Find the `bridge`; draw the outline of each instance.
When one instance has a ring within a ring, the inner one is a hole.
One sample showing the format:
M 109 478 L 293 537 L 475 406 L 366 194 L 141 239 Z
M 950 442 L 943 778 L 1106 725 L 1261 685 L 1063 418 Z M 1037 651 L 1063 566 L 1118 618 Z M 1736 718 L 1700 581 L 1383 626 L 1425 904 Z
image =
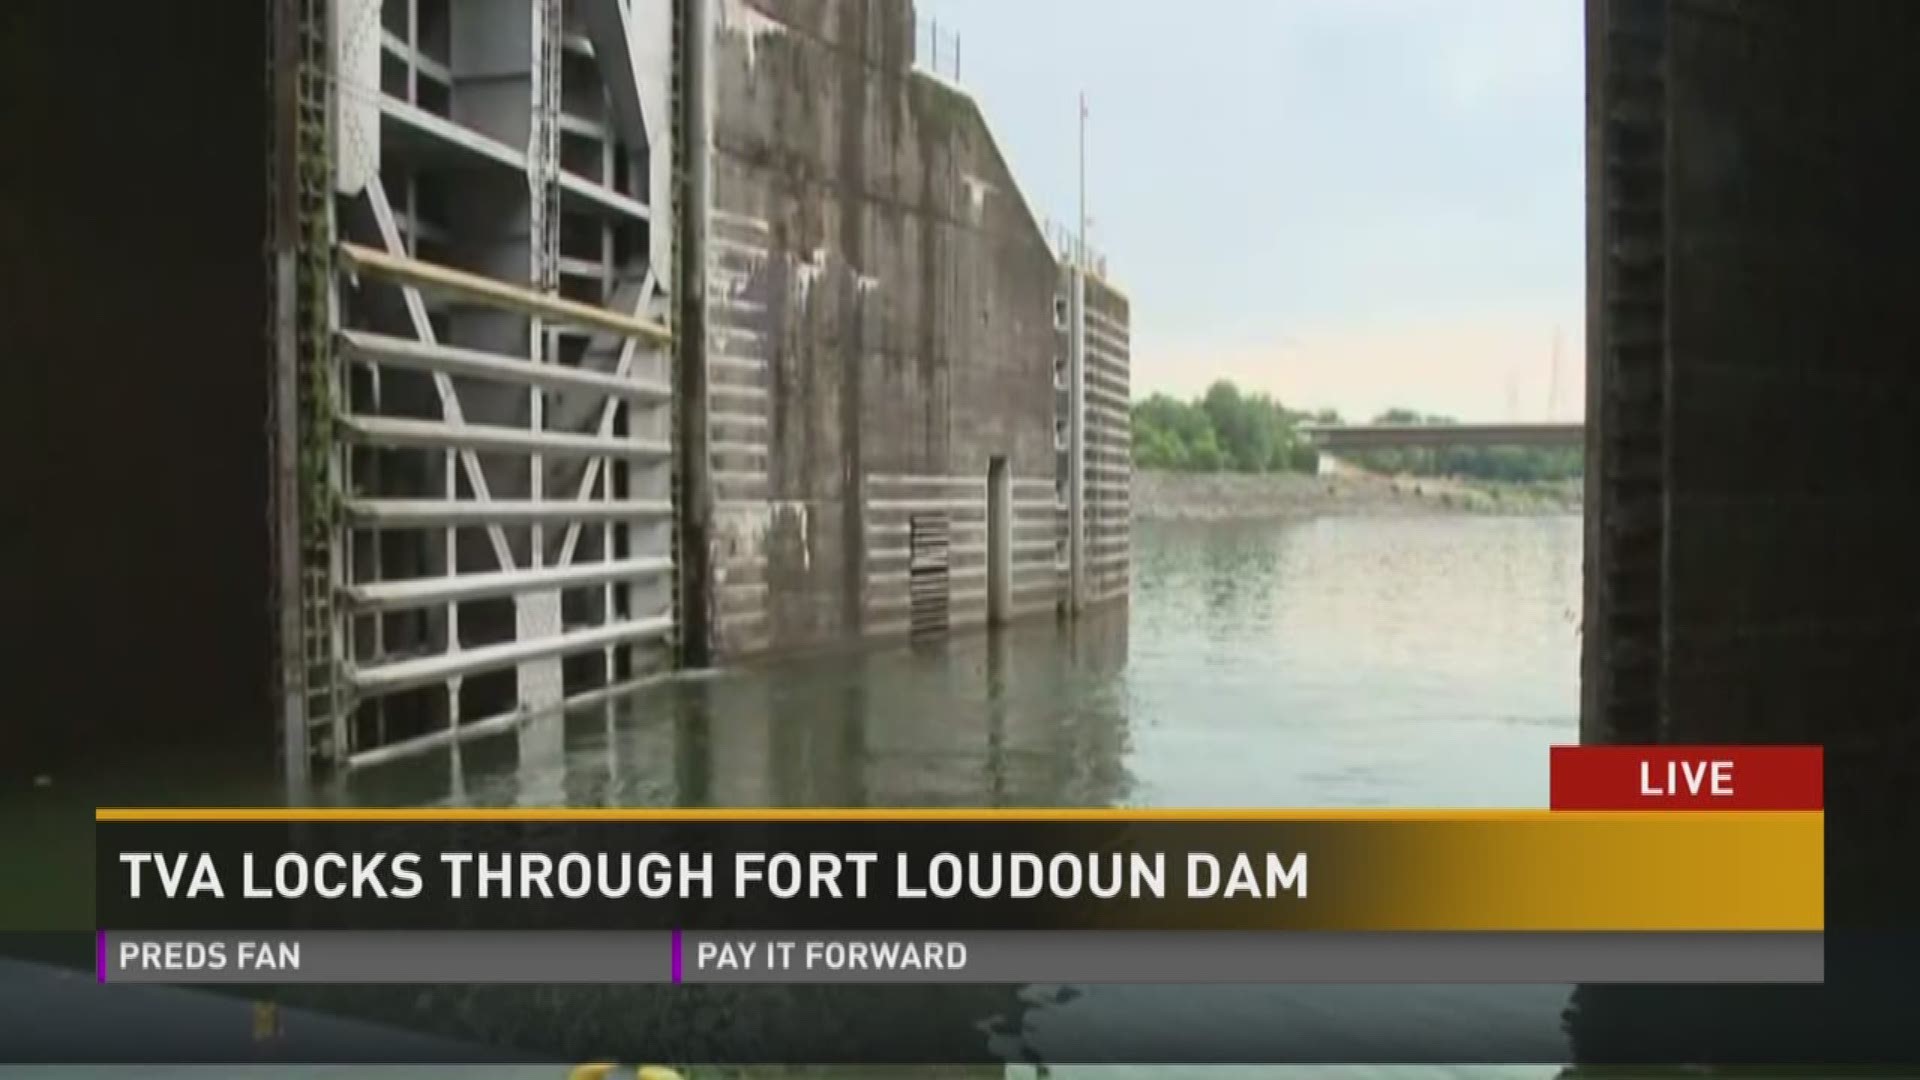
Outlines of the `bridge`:
M 1382 449 L 1489 446 L 1579 447 L 1585 444 L 1584 426 L 1579 423 L 1553 422 L 1514 422 L 1502 423 L 1429 424 L 1304 425 L 1298 429 L 1317 449 L 1330 452 Z

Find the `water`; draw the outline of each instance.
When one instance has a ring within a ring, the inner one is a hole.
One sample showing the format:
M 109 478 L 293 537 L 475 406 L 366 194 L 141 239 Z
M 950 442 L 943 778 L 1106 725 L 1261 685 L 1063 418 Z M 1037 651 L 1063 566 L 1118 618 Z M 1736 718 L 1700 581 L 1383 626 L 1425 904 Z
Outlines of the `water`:
M 1022 625 L 1000 635 L 965 635 L 935 648 L 804 660 L 656 688 L 624 701 L 449 754 L 397 763 L 359 775 L 342 796 L 367 804 L 901 806 L 1544 806 L 1548 746 L 1576 738 L 1581 521 L 1572 517 L 1460 517 L 1316 519 L 1299 523 L 1137 524 L 1132 608 L 1072 626 Z
M 324 798 L 367 805 L 1166 806 L 1534 806 L 1546 804 L 1548 746 L 1576 739 L 1581 531 L 1580 519 L 1423 516 L 1272 523 L 1136 524 L 1132 609 L 1063 627 L 1044 622 L 921 649 L 809 659 L 674 683 L 514 734 L 368 770 Z M 1279 1025 L 1308 1039 L 1333 1032 L 1367 1046 L 1412 1029 L 1470 1034 L 1493 1022 L 1537 1033 L 1543 1059 L 1563 1059 L 1559 1019 L 1569 989 L 1224 988 L 1144 989 L 1099 987 L 1029 1014 L 1029 1044 L 1041 1048 L 1091 1026 L 1150 1038 L 1157 1029 L 1195 1040 L 1238 1025 Z M 1322 1076 L 1356 1069 L 1055 1069 L 1055 1076 Z M 199 777 L 150 797 L 119 790 L 101 802 L 258 802 L 269 797 L 242 783 L 213 799 Z M 1552 1076 L 1554 1069 L 1421 1070 L 1419 1075 Z M 553 1070 L 479 1071 L 465 1075 L 546 1076 Z M 331 1075 L 341 1070 L 275 1071 L 275 1075 Z
M 1064 628 L 1045 624 L 956 639 L 938 648 L 796 662 L 663 688 L 552 729 L 365 774 L 349 796 L 368 803 L 905 806 L 1545 806 L 1549 746 L 1576 740 L 1582 528 L 1579 518 L 1429 517 L 1136 525 L 1132 610 Z M 1097 988 L 1028 1015 L 1028 1042 L 1041 1050 L 1089 1029 L 1202 1040 L 1232 1026 L 1281 1023 L 1307 1041 L 1336 1035 L 1370 1047 L 1409 1031 L 1451 1030 L 1464 1039 L 1494 1023 L 1535 1032 L 1543 1057 L 1561 1053 L 1560 1014 L 1570 988 Z M 1400 1070 L 1056 1068 L 1054 1076 L 1322 1076 L 1326 1075 L 1553 1076 L 1553 1068 Z
M 1581 542 L 1578 517 L 1316 519 L 1289 526 L 1249 523 L 1140 526 L 1137 533 L 1133 647 L 1123 682 L 1131 735 L 1128 762 L 1135 800 L 1146 805 L 1307 806 L 1545 806 L 1547 746 L 1573 740 L 1577 724 Z

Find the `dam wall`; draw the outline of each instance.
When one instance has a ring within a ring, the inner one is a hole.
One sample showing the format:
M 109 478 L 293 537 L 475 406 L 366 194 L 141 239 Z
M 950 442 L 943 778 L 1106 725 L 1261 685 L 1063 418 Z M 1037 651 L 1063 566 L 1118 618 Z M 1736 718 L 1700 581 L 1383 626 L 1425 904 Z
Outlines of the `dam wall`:
M 1066 459 L 1061 420 L 1066 275 L 973 96 L 914 65 L 915 15 L 910 3 L 823 3 L 798 0 L 716 0 L 714 62 L 714 203 L 710 238 L 711 402 L 716 652 L 723 658 L 807 650 L 853 639 L 933 636 L 988 621 L 991 548 L 1004 541 L 1010 554 L 1005 618 L 1053 613 L 1065 602 Z M 1004 531 L 990 529 L 989 476 L 1003 470 L 1009 498 Z M 1124 387 L 1124 348 L 1101 368 Z
M 1579 1061 L 1699 1061 L 1831 1061 L 1836 1043 L 1864 1062 L 1906 1054 L 1912 1024 L 1902 1001 L 1912 976 L 1875 935 L 1911 927 L 1914 860 L 1893 856 L 1920 837 L 1920 804 L 1911 795 L 1920 772 L 1920 571 L 1912 550 L 1914 433 L 1920 426 L 1919 330 L 1910 314 L 1919 226 L 1904 208 L 1920 176 L 1907 144 L 1920 117 L 1920 76 L 1909 59 L 1920 36 L 1920 8 L 1892 0 L 1818 6 L 1779 1 L 1588 0 L 1587 11 L 1589 288 L 1587 561 L 1583 742 L 1637 744 L 1821 744 L 1825 753 L 1827 985 L 1804 988 L 1581 987 L 1568 1016 Z M 1661 1029 L 1685 1035 L 1657 1043 L 1637 1033 Z
M 1130 412 L 1131 306 L 1125 292 L 1092 268 L 1084 274 L 1082 330 L 1084 356 L 1081 379 L 1083 385 L 1086 578 L 1082 586 L 1084 603 L 1097 604 L 1126 599 L 1130 586 L 1132 504 L 1131 499 L 1132 451 Z M 1076 271 L 1070 265 L 1062 270 L 1070 283 Z
M 267 283 L 261 242 L 267 101 L 262 91 L 263 14 L 255 4 L 226 9 L 174 0 L 105 13 L 89 6 L 45 2 L 8 5 L 0 38 L 0 86 L 13 109 L 10 145 L 20 167 L 0 170 L 0 267 L 9 289 L 1 310 L 22 475 L 8 511 L 9 599 L 25 650 L 13 667 L 13 706 L 0 724 L 0 782 L 69 784 L 76 770 L 150 765 L 158 748 L 185 754 L 232 751 L 253 767 L 270 765 L 273 730 L 263 716 L 271 659 L 266 518 L 268 375 L 264 337 Z

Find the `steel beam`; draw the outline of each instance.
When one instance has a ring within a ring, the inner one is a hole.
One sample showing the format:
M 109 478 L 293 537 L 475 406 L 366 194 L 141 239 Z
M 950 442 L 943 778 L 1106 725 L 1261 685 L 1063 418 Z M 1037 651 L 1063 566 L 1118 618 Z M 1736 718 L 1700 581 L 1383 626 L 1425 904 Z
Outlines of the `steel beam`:
M 640 221 L 650 221 L 651 211 L 647 205 L 631 197 L 571 172 L 561 172 L 559 179 L 560 187 L 566 194 L 593 207 Z
M 342 433 L 349 441 L 363 445 L 402 449 L 465 449 L 474 451 L 561 456 L 606 456 L 633 459 L 664 459 L 672 450 L 666 443 L 557 431 L 535 431 L 521 428 L 481 425 L 454 425 L 437 422 L 383 417 L 346 417 L 338 421 Z
M 631 148 L 645 148 L 648 142 L 640 82 L 638 59 L 633 50 L 633 32 L 623 0 L 585 0 L 581 5 L 594 55 L 607 89 L 607 98 L 620 137 Z
M 629 400 L 663 402 L 671 399 L 672 389 L 666 384 L 550 364 L 536 365 L 525 359 L 478 350 L 433 344 L 363 331 L 341 331 L 341 341 L 351 356 L 362 361 L 405 369 L 487 381 L 539 386 L 550 390 L 605 394 Z
M 404 248 L 382 180 L 376 173 L 367 184 L 366 195 L 378 229 L 391 258 L 403 258 Z M 488 478 L 473 452 L 448 454 L 445 472 L 445 491 L 450 498 L 454 495 L 456 459 L 477 498 L 487 500 L 492 498 Z M 403 281 L 399 284 L 403 300 L 418 341 L 437 345 L 436 333 L 419 290 Z M 448 375 L 435 373 L 433 382 L 444 420 L 454 424 L 464 423 L 464 411 L 457 391 Z M 496 525 L 489 525 L 486 532 L 498 566 L 502 570 L 514 569 L 515 559 L 503 530 Z M 455 563 L 455 535 L 450 531 L 445 538 L 449 567 Z M 448 610 L 449 635 L 457 635 L 458 611 Z
M 524 171 L 527 165 L 525 153 L 465 126 L 446 119 L 417 106 L 383 93 L 379 103 L 382 114 L 404 126 L 453 148 L 517 171 Z
M 374 582 L 346 587 L 345 599 L 356 611 L 370 613 L 415 609 L 444 603 L 484 599 L 536 591 L 580 587 L 668 574 L 672 570 L 671 560 L 664 558 L 642 558 L 585 563 L 574 566 Z
M 441 526 L 488 526 L 579 521 L 612 521 L 671 517 L 671 503 L 665 500 L 495 500 L 487 501 L 424 499 L 350 499 L 345 502 L 345 512 L 356 525 L 386 528 L 421 528 Z
M 1086 272 L 1081 252 L 1076 252 L 1069 279 L 1069 412 L 1068 443 L 1069 477 L 1068 498 L 1069 610 L 1077 616 L 1085 602 L 1086 580 L 1086 506 L 1085 493 L 1088 456 L 1087 438 L 1086 289 Z
M 548 638 L 510 642 L 350 670 L 348 680 L 353 689 L 362 695 L 387 694 L 439 684 L 454 678 L 513 667 L 521 663 L 662 637 L 671 632 L 672 621 L 664 617 L 621 622 L 578 630 Z

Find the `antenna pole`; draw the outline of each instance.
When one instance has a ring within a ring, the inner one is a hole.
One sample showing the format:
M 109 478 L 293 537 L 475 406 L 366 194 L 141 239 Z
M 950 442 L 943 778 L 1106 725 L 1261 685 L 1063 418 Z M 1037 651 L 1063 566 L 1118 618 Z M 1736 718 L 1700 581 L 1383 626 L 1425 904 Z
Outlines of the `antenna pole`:
M 1077 249 L 1069 263 L 1069 452 L 1068 456 L 1069 568 L 1068 609 L 1076 617 L 1082 609 L 1086 574 L 1085 501 L 1086 468 L 1085 445 L 1086 408 L 1085 399 L 1085 298 L 1086 254 L 1085 165 L 1086 101 L 1084 91 L 1079 98 L 1079 233 L 1074 242 Z
M 1087 230 L 1086 195 L 1086 131 L 1088 114 L 1084 90 L 1079 97 L 1079 201 L 1078 245 L 1077 260 L 1083 267 L 1087 260 L 1086 234 Z

